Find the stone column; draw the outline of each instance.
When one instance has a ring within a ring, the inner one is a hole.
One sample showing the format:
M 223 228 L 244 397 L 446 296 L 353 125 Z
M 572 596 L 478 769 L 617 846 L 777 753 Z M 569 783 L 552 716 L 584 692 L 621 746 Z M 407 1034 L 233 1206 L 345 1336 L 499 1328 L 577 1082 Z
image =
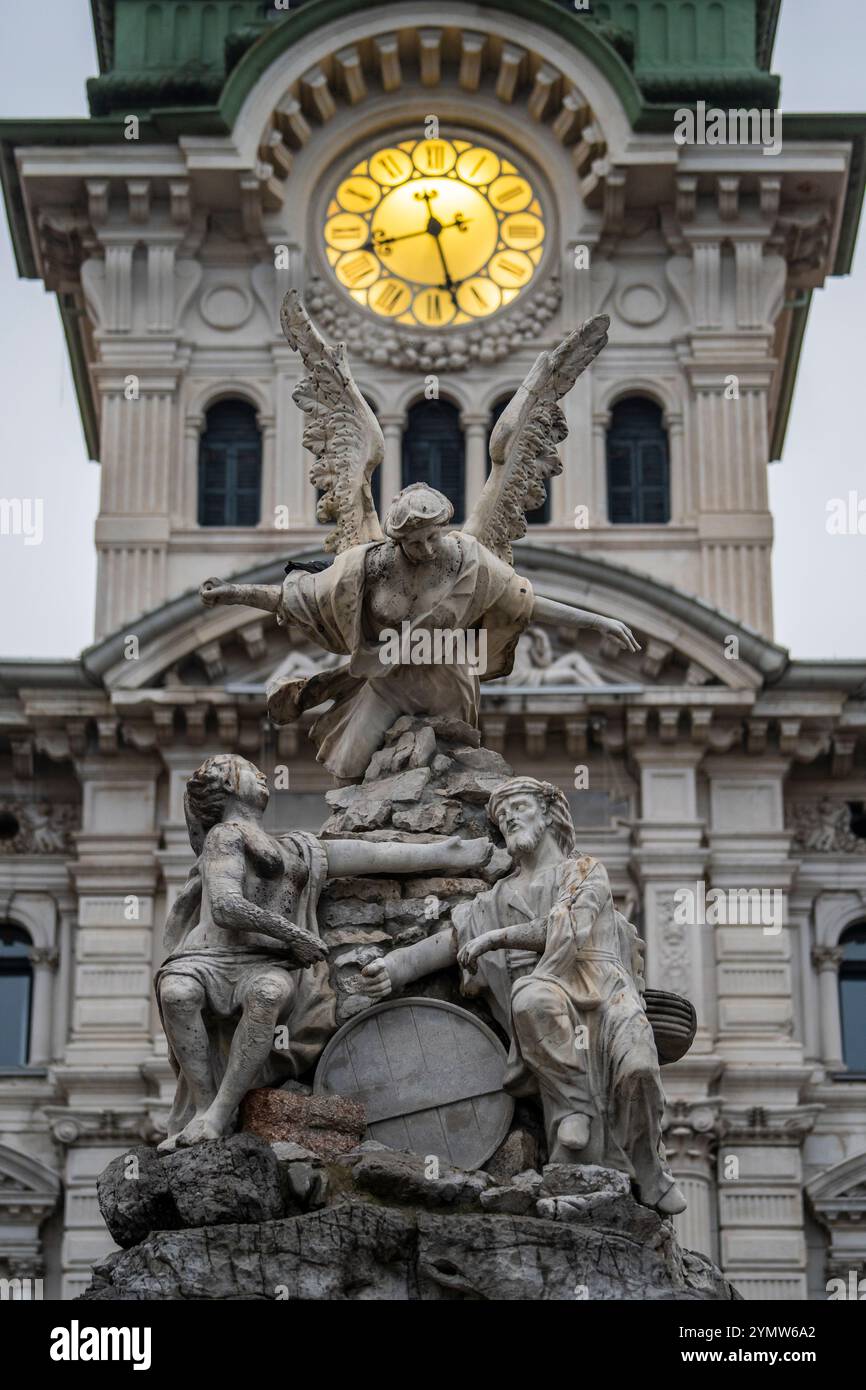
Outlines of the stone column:
M 276 509 L 278 505 L 286 505 L 278 492 L 278 480 L 275 460 L 276 424 L 274 415 L 260 412 L 257 417 L 262 439 L 261 482 L 261 505 L 259 525 L 262 530 L 273 531 L 276 526 Z M 291 511 L 289 507 L 289 527 L 292 523 Z
M 671 521 L 680 524 L 686 522 L 693 523 L 695 519 L 693 488 L 690 465 L 684 449 L 684 428 L 683 411 L 666 411 L 665 422 L 668 434 L 669 445 Z
M 591 484 L 590 495 L 583 499 L 589 510 L 589 523 L 592 528 L 606 525 L 608 519 L 607 464 L 606 441 L 611 415 L 609 410 L 598 410 L 593 412 L 592 419 Z M 566 524 L 575 519 L 573 515 L 560 518 Z M 556 521 L 561 520 L 557 514 Z
M 806 1251 L 804 1232 L 802 1143 L 815 1120 L 815 1108 L 805 1108 L 798 1102 L 764 1107 L 741 1100 L 722 1110 L 724 1136 L 718 1151 L 720 1250 L 719 1264 L 726 1276 L 746 1300 L 797 1301 L 807 1298 Z M 781 1090 L 767 1087 L 772 1101 Z M 747 1097 L 746 1086 L 740 1085 L 740 1097 Z
M 812 947 L 811 960 L 818 974 L 820 1025 L 820 1041 L 822 1061 L 828 1072 L 843 1070 L 845 1065 L 842 1040 L 838 973 L 844 954 L 844 947 L 823 945 Z
M 74 957 L 74 935 L 77 916 L 77 901 L 70 895 L 59 904 L 58 946 L 59 964 L 54 990 L 52 1028 L 52 1058 L 57 1059 L 62 1058 L 67 1042 L 69 1029 Z
M 641 791 L 641 811 L 633 859 L 635 874 L 643 890 L 644 912 L 643 934 L 647 944 L 646 978 L 648 986 L 681 992 L 694 1002 L 699 1016 L 700 1039 L 695 1042 L 698 1050 L 709 1051 L 711 1039 L 712 1000 L 707 996 L 704 955 L 712 946 L 702 922 L 681 920 L 685 915 L 677 910 L 678 892 L 693 891 L 703 876 L 707 853 L 701 846 L 704 825 L 698 820 L 696 777 L 703 750 L 692 746 L 650 744 L 632 749 L 632 758 L 639 768 Z
M 57 950 L 52 947 L 32 947 L 28 953 L 33 972 L 33 989 L 31 1007 L 31 1033 L 29 1055 L 29 1064 L 32 1068 L 45 1066 L 52 1060 L 52 1027 L 55 973 L 59 959 Z
M 465 435 L 465 461 L 464 514 L 468 516 L 480 495 L 486 480 L 488 459 L 487 440 L 488 418 L 485 416 L 463 412 L 461 420 Z
M 738 756 L 709 757 L 704 765 L 709 776 L 710 829 L 709 835 L 712 887 L 722 903 L 714 926 L 719 1027 L 718 1052 L 736 1066 L 751 1063 L 802 1065 L 803 1047 L 794 1037 L 791 964 L 792 948 L 788 895 L 797 865 L 789 856 L 791 833 L 784 828 L 783 786 L 790 762 L 780 757 Z
M 75 997 L 70 1040 L 65 1051 L 65 1064 L 76 1069 L 76 1079 L 91 1100 L 102 1088 L 117 1096 L 117 1083 L 112 1077 L 113 1068 L 122 1074 L 129 1066 L 137 1078 L 140 1061 L 150 1051 L 151 943 L 159 832 L 156 826 L 158 763 L 147 758 L 125 757 L 119 754 L 82 759 L 76 764 L 83 791 L 83 827 L 77 839 L 78 858 L 69 866 L 79 897 L 79 929 L 76 935 Z
M 383 519 L 394 496 L 401 490 L 402 478 L 402 450 L 403 416 L 396 414 L 384 414 L 379 418 L 384 437 L 384 456 L 380 471 L 380 514 Z
M 198 462 L 200 439 L 204 427 L 205 419 L 203 412 L 188 413 L 184 419 L 180 465 L 172 482 L 172 527 L 187 528 L 197 525 L 198 517 Z
M 714 1262 L 718 1262 L 718 1213 L 715 1177 L 715 1163 L 719 1132 L 719 1125 L 714 1102 L 694 1105 L 677 1100 L 669 1107 L 665 1122 L 664 1141 L 669 1166 L 688 1202 L 687 1210 L 674 1218 L 677 1237 L 684 1248 L 704 1254 Z

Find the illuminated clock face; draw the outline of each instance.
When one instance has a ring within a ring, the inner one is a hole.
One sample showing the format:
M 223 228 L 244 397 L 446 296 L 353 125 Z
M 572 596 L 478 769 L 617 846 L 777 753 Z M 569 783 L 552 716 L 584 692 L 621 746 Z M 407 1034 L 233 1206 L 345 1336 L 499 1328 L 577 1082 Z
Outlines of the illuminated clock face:
M 338 282 L 356 302 L 382 318 L 425 329 L 453 327 L 488 317 L 512 302 L 530 286 L 542 256 L 545 227 L 542 207 L 530 179 L 513 163 L 487 147 L 466 140 L 438 138 L 386 144 L 356 164 L 339 183 L 328 206 L 323 232 L 325 253 Z

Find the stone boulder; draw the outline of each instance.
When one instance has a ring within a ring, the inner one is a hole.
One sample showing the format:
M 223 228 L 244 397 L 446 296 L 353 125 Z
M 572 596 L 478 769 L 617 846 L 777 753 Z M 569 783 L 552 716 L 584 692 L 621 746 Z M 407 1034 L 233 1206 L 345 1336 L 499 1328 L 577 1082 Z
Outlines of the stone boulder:
M 289 1140 L 269 1146 L 251 1135 L 241 1134 L 162 1158 L 143 1148 L 113 1161 L 100 1181 L 100 1205 L 115 1239 L 128 1246 L 97 1265 L 84 1301 L 177 1300 L 427 1301 L 728 1300 L 739 1297 L 708 1259 L 680 1248 L 671 1222 L 635 1202 L 627 1178 L 608 1169 L 547 1165 L 541 1173 L 529 1170 L 500 1185 L 486 1172 L 467 1173 L 367 1141 L 332 1162 Z M 139 1158 L 139 1199 L 132 1199 L 122 1163 Z M 147 1192 L 152 1199 L 149 1217 L 140 1203 Z M 139 1234 L 158 1215 L 163 1224 Z
M 96 1182 L 100 1210 L 114 1242 L 123 1247 L 133 1246 L 155 1230 L 218 1226 L 231 1222 L 265 1222 L 285 1214 L 283 1186 L 278 1161 L 268 1144 L 248 1133 L 162 1155 L 145 1146 L 138 1146 L 112 1160 Z
M 259 1088 L 248 1093 L 241 1106 L 240 1125 L 242 1130 L 270 1143 L 287 1141 L 300 1146 L 323 1158 L 332 1159 L 355 1147 L 366 1132 L 366 1117 L 363 1105 L 356 1100 L 337 1095 L 304 1095 L 277 1088 Z

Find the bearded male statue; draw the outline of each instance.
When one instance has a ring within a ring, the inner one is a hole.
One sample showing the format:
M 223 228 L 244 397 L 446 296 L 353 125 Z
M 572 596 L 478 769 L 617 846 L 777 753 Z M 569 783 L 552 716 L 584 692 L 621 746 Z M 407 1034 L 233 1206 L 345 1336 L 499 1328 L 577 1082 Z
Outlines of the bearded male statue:
M 378 999 L 428 973 L 458 961 L 464 993 L 481 993 L 511 1041 L 505 1088 L 516 1096 L 540 1094 L 551 1162 L 598 1163 L 630 1174 L 642 1202 L 669 1216 L 685 1209 L 686 1203 L 666 1164 L 661 1131 L 664 1103 L 656 1044 L 642 995 L 641 946 L 635 927 L 616 910 L 605 866 L 576 849 L 574 827 L 565 794 L 551 784 L 517 776 L 497 787 L 488 804 L 489 819 L 501 829 L 514 869 L 490 889 L 454 910 L 451 928 L 367 965 L 363 973 L 369 995 Z

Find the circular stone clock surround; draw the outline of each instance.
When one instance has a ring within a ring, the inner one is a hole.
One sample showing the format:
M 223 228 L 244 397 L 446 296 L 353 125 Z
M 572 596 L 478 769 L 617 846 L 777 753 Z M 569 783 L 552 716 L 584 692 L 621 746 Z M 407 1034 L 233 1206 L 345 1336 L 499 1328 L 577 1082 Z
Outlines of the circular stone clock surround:
M 555 205 L 543 177 L 527 157 L 484 132 L 457 121 L 442 127 L 439 137 L 427 139 L 415 129 L 379 133 L 333 164 L 315 208 L 312 238 L 324 283 L 332 285 L 337 298 L 368 321 L 399 332 L 470 328 L 492 324 L 541 285 L 556 240 Z

